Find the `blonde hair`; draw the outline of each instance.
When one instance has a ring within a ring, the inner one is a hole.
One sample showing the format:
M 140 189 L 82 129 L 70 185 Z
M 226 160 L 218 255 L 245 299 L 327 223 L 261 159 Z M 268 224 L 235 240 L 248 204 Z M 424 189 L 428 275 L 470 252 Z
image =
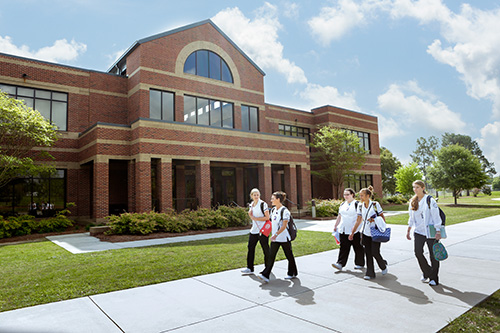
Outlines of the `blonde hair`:
M 374 189 L 372 185 L 371 185 L 367 188 L 363 188 L 360 190 L 360 194 L 362 192 L 369 196 L 370 200 L 371 199 L 374 192 Z
M 250 193 L 250 199 L 253 200 L 253 197 L 252 197 L 254 193 L 257 193 L 255 192 L 259 193 L 259 197 L 261 195 L 259 189 L 255 188 L 253 188 Z
M 419 207 L 419 201 L 417 196 L 416 194 L 412 197 L 411 202 L 411 209 L 415 211 L 417 211 Z M 425 183 L 421 180 L 416 180 L 411 184 L 420 186 L 424 190 L 423 193 L 426 194 L 425 187 Z

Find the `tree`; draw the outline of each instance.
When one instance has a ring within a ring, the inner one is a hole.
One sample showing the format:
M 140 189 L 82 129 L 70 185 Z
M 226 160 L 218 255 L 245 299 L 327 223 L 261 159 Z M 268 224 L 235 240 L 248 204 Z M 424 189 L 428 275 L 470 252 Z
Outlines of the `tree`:
M 38 111 L 26 106 L 23 102 L 10 97 L 6 94 L 0 91 L 0 187 L 4 186 L 12 179 L 19 176 L 33 175 L 54 170 L 53 167 L 47 164 L 35 164 L 34 159 L 39 158 L 46 159 L 52 157 L 48 153 L 42 150 L 32 150 L 36 147 L 50 147 L 57 141 L 57 132 L 53 124 L 46 120 Z
M 396 192 L 396 182 L 395 173 L 397 169 L 401 167 L 401 163 L 396 156 L 392 155 L 394 154 L 386 148 L 381 146 L 380 153 L 381 164 L 382 184 L 383 190 L 388 193 L 393 194 Z
M 480 188 L 487 182 L 488 177 L 481 164 L 478 158 L 471 153 L 468 149 L 458 144 L 443 147 L 435 152 L 436 157 L 436 161 L 429 169 L 429 178 L 434 187 L 439 188 L 446 188 L 451 190 L 455 200 L 454 200 L 457 205 L 457 199 L 461 191 L 465 189 L 471 189 L 475 187 Z
M 435 159 L 433 152 L 438 148 L 439 143 L 439 139 L 434 136 L 430 136 L 428 140 L 423 137 L 417 138 L 417 147 L 410 156 L 413 162 L 417 164 L 422 172 L 425 180 L 427 176 L 427 168 L 432 164 Z
M 495 190 L 500 190 L 500 176 L 496 176 L 498 177 L 494 177 L 492 183 L 492 189 Z
M 417 164 L 418 163 L 413 163 L 406 165 L 404 165 L 397 169 L 395 174 L 396 182 L 396 190 L 407 196 L 411 196 L 413 193 L 413 182 L 416 180 L 421 180 L 423 177 L 423 175 Z
M 483 153 L 477 142 L 467 135 L 450 133 L 444 133 L 442 139 L 442 147 L 451 146 L 449 145 L 457 144 L 462 146 L 467 149 L 480 160 L 484 171 L 492 178 L 496 173 L 495 167 L 493 162 L 489 162 Z
M 314 134 L 311 146 L 316 149 L 311 154 L 313 161 L 317 167 L 316 171 L 311 171 L 312 174 L 324 179 L 333 185 L 333 194 L 336 199 L 340 197 L 344 182 L 348 176 L 354 174 L 355 170 L 359 170 L 365 162 L 367 152 L 361 146 L 358 136 L 348 131 L 330 126 L 324 126 Z

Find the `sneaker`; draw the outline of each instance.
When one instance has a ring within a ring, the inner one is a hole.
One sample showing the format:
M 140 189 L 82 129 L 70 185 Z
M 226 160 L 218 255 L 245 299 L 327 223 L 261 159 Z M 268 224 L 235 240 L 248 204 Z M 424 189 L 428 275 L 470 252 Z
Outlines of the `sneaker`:
M 332 263 L 332 267 L 337 269 L 341 271 L 342 271 L 343 267 L 341 264 L 337 263 Z
M 430 282 L 429 281 L 429 278 L 427 278 L 422 275 L 421 280 L 421 282 L 426 283 Z
M 261 274 L 257 276 L 259 279 L 265 283 L 268 283 L 269 282 L 269 278 L 267 278 L 263 275 Z
M 364 278 L 366 280 L 371 280 L 372 278 L 372 277 L 365 275 Z
M 433 280 L 432 279 L 429 283 L 430 286 L 437 286 L 437 283 Z
M 241 270 L 241 273 L 245 275 L 249 275 L 254 273 L 251 269 L 247 268 L 243 270 Z
M 356 269 L 364 269 L 364 266 L 356 265 L 353 267 Z
M 293 279 L 297 277 L 297 275 L 292 275 L 294 276 L 288 275 L 283 279 L 289 280 Z
M 385 268 L 387 269 L 382 270 L 382 275 L 386 275 L 388 272 L 388 267 Z

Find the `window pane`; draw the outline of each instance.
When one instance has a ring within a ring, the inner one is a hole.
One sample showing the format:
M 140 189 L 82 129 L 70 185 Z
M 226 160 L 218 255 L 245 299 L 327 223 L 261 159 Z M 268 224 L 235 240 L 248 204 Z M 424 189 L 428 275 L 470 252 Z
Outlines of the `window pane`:
M 162 108 L 163 114 L 162 118 L 163 120 L 174 121 L 174 94 L 169 92 L 163 92 L 162 95 Z
M 196 124 L 196 98 L 194 97 L 188 96 L 184 96 L 184 122 L 189 123 Z
M 187 73 L 192 74 L 196 74 L 196 61 L 195 63 L 196 57 L 196 52 L 193 52 L 186 60 L 184 67 L 184 72 Z
M 210 100 L 210 124 L 211 126 L 220 127 L 222 126 L 222 122 L 221 115 L 222 117 L 222 112 L 221 102 L 219 101 Z
M 253 131 L 258 131 L 258 109 L 254 107 L 250 107 L 250 130 Z
M 67 94 L 65 93 L 59 93 L 53 92 L 52 95 L 52 99 L 62 101 L 67 101 Z
M 50 199 L 49 203 L 53 209 L 57 209 L 59 210 L 64 208 L 65 198 L 65 188 L 64 183 L 65 183 L 64 179 L 51 178 L 50 181 Z
M 209 52 L 210 76 L 210 78 L 214 79 L 221 80 L 221 61 L 220 57 L 216 54 L 212 52 Z
M 222 114 L 223 120 L 223 127 L 229 128 L 233 128 L 233 104 L 229 103 L 223 103 L 223 116 Z
M 156 90 L 150 90 L 150 118 L 155 119 L 161 119 L 161 92 Z
M 18 90 L 18 95 L 20 96 L 24 96 L 33 97 L 34 95 L 34 89 L 24 88 L 19 87 Z
M 207 125 L 209 125 L 209 99 L 197 98 L 197 104 L 198 120 L 198 124 Z
M 32 98 L 23 97 L 19 97 L 18 99 L 23 100 L 26 105 L 26 106 L 34 108 L 33 107 L 34 103 L 34 99 Z
M 227 64 L 226 64 L 223 59 L 221 62 L 222 64 L 222 80 L 228 82 L 233 83 L 233 80 L 232 75 Z
M 200 76 L 208 77 L 208 51 L 206 50 L 199 50 L 201 51 L 197 51 L 196 64 L 196 74 Z
M 47 120 L 50 120 L 50 101 L 42 100 L 36 100 L 36 102 L 34 108 L 40 112 Z
M 59 130 L 66 131 L 67 127 L 67 103 L 65 102 L 61 102 L 53 101 L 52 104 L 52 119 L 53 123 L 57 126 Z M 38 102 L 40 100 L 37 100 L 37 104 Z
M 242 128 L 244 130 L 250 130 L 249 115 L 249 107 L 247 106 L 241 106 L 241 110 Z
M 17 89 L 13 86 L 6 85 L 0 84 L 0 90 L 9 94 L 15 96 L 16 90 Z
M 51 97 L 51 92 L 42 90 L 36 90 L 35 93 L 35 97 L 40 98 L 50 99 Z

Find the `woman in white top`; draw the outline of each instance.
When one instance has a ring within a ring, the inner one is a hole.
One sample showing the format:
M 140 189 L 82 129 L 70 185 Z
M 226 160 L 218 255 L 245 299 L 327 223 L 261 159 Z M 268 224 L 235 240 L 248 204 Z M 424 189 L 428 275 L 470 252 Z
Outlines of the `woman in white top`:
M 267 220 L 269 220 L 269 212 L 267 203 L 260 199 L 260 191 L 255 188 L 250 191 L 250 196 L 253 201 L 251 202 L 248 214 L 252 220 L 252 227 L 249 235 L 247 259 L 247 268 L 241 271 L 244 274 L 253 274 L 254 268 L 255 249 L 258 242 L 260 242 L 264 255 L 264 260 L 267 265 L 269 258 L 269 237 L 261 234 L 260 231 Z
M 434 257 L 432 247 L 435 241 L 441 239 L 441 233 L 440 231 L 442 223 L 437 203 L 431 196 L 429 199 L 430 201 L 428 205 L 428 196 L 425 191 L 425 184 L 422 180 L 413 181 L 413 188 L 415 195 L 411 200 L 409 207 L 409 215 L 407 235 L 406 236 L 408 240 L 412 240 L 410 233 L 413 226 L 414 228 L 414 252 L 423 275 L 421 281 L 425 283 L 429 282 L 429 285 L 434 286 L 439 285 L 438 271 L 439 273 L 439 262 Z M 436 233 L 435 239 L 430 238 L 428 225 L 435 225 Z M 431 264 L 430 266 L 424 255 L 424 243 L 428 247 Z
M 358 206 L 358 214 L 357 221 L 352 230 L 348 240 L 353 240 L 354 235 L 359 226 L 363 223 L 361 228 L 362 236 L 362 242 L 365 252 L 367 269 L 365 273 L 364 279 L 369 280 L 376 277 L 373 258 L 376 260 L 379 267 L 382 271 L 382 275 L 387 274 L 388 270 L 387 265 L 387 261 L 383 259 L 380 253 L 380 249 L 381 243 L 372 240 L 370 227 L 375 224 L 375 217 L 380 216 L 385 220 L 382 208 L 379 203 L 371 200 L 373 191 L 373 187 L 369 185 L 369 188 L 363 188 L 360 192 L 360 197 L 361 205 Z
M 351 246 L 353 247 L 355 254 L 355 269 L 363 269 L 365 260 L 364 257 L 364 250 L 361 241 L 361 236 L 360 232 L 361 226 L 356 230 L 352 242 L 349 238 L 349 235 L 357 220 L 357 209 L 360 204 L 355 199 L 355 194 L 354 190 L 350 188 L 346 188 L 343 195 L 346 200 L 339 206 L 339 212 L 333 232 L 338 231 L 340 240 L 340 248 L 337 262 L 331 265 L 341 271 L 346 266 Z
M 282 247 L 288 262 L 288 271 L 285 279 L 292 279 L 298 276 L 298 272 L 295 260 L 293 255 L 290 235 L 287 228 L 287 225 L 290 218 L 290 211 L 282 204 L 286 198 L 286 193 L 277 190 L 271 197 L 271 202 L 274 207 L 271 214 L 272 228 L 271 247 L 269 260 L 263 272 L 257 277 L 267 283 L 269 279 L 279 248 Z

